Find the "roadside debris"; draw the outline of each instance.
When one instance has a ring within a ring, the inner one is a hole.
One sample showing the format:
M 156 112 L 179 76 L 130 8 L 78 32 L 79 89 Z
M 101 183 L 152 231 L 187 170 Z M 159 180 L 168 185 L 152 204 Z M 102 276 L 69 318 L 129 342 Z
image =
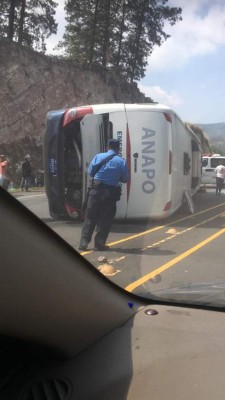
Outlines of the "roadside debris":
M 109 264 L 103 264 L 97 268 L 103 275 L 108 276 L 113 276 L 122 271 L 116 269 L 116 268 Z
M 116 268 L 111 265 L 112 264 L 112 260 L 108 260 L 105 256 L 101 256 L 97 258 L 99 263 L 104 263 L 97 268 L 103 275 L 108 276 L 113 276 L 121 271 L 116 269 Z
M 108 261 L 106 257 L 104 256 L 99 256 L 98 259 L 99 262 L 107 262 Z
M 165 233 L 170 234 L 177 234 L 179 233 L 175 230 L 177 229 L 172 228 L 170 229 Z

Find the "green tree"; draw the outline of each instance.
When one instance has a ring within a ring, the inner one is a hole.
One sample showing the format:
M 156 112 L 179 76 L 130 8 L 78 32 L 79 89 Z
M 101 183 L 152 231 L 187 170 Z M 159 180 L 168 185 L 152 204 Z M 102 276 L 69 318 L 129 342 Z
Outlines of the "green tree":
M 177 21 L 181 20 L 181 9 L 179 8 L 166 6 L 167 0 L 157 1 L 159 0 L 130 0 L 130 7 L 131 12 L 130 17 L 130 26 L 129 33 L 126 39 L 127 55 L 127 72 L 128 78 L 131 82 L 134 80 L 138 80 L 144 76 L 145 69 L 148 59 L 152 52 L 155 45 L 160 46 L 169 36 L 164 31 L 165 22 L 167 22 L 171 25 L 174 25 Z
M 165 21 L 172 25 L 181 19 L 181 9 L 176 7 L 167 7 L 168 0 L 92 0 L 66 0 L 65 7 L 67 24 L 65 34 L 62 41 L 59 46 L 64 48 L 67 56 L 74 59 L 79 63 L 85 63 L 88 65 L 97 65 L 101 66 L 103 70 L 110 69 L 114 69 L 130 81 L 137 80 L 143 77 L 148 60 L 155 45 L 160 46 L 169 36 L 164 31 Z
M 0 11 L 0 21 L 2 22 L 0 31 L 1 35 L 6 37 L 11 41 L 15 41 L 23 45 L 35 48 L 35 49 L 45 51 L 46 48 L 45 43 L 45 39 L 57 32 L 57 25 L 54 18 L 57 3 L 53 0 L 2 0 Z
M 2 37 L 6 37 L 12 35 L 14 19 L 14 11 L 15 7 L 13 6 L 15 2 L 15 0 L 11 1 L 12 0 L 1 0 L 0 9 L 0 36 Z
M 121 0 L 66 0 L 65 5 L 67 26 L 63 39 L 60 43 L 58 47 L 66 49 L 65 50 L 66 55 L 80 63 L 86 63 L 91 66 L 94 65 L 100 65 L 105 69 L 112 61 L 113 53 L 113 49 L 116 45 L 115 40 L 115 29 L 117 29 L 117 22 L 116 15 L 119 13 Z
M 18 2 L 15 0 L 10 0 L 9 5 L 9 9 L 8 26 L 8 35 L 7 35 L 9 40 L 12 41 L 14 33 L 15 14 L 15 9 Z
M 63 41 L 59 43 L 58 47 L 62 47 L 65 48 L 65 54 L 76 62 L 83 63 L 90 63 L 90 59 L 93 60 L 94 56 L 92 47 L 92 42 L 94 41 L 97 23 L 95 22 L 93 23 L 98 12 L 98 0 L 94 1 L 90 0 L 75 1 L 67 0 L 65 4 L 67 26 Z
M 128 0 L 123 0 L 121 4 L 121 7 L 116 10 L 116 12 L 117 18 L 115 19 L 114 38 L 115 36 L 114 45 L 113 60 L 113 64 L 116 70 L 122 72 L 123 69 L 122 66 L 124 62 L 124 58 L 125 52 L 124 50 L 125 36 L 129 30 L 129 27 L 128 20 L 127 16 L 129 12 L 129 5 L 127 1 Z

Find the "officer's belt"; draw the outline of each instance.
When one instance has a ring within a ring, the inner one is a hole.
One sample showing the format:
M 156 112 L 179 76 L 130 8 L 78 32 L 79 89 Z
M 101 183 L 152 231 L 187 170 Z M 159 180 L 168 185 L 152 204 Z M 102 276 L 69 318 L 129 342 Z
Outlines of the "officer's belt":
M 98 180 L 93 180 L 92 185 L 95 188 L 99 187 L 99 188 L 101 187 L 102 188 L 115 189 L 116 187 L 116 185 L 112 185 L 106 184 Z

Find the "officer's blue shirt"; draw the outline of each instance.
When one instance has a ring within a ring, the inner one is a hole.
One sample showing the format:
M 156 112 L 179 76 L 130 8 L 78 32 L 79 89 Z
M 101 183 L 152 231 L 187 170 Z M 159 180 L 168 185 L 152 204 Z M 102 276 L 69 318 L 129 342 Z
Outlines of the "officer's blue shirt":
M 101 167 L 99 171 L 94 175 L 95 170 L 95 166 L 100 163 L 106 158 L 113 154 L 117 154 L 115 151 L 110 149 L 106 152 L 97 154 L 93 159 L 90 164 L 88 170 L 89 175 L 96 180 L 108 185 L 117 186 L 119 182 L 126 183 L 128 180 L 128 170 L 126 161 L 122 157 L 115 155 L 114 157 Z

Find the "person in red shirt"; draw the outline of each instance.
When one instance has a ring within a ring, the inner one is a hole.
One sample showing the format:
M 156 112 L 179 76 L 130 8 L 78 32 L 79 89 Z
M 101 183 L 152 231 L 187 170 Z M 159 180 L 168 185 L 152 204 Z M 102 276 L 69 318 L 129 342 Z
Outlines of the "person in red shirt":
M 0 155 L 0 187 L 1 185 L 4 189 L 8 189 L 9 183 L 10 183 L 9 168 L 9 162 L 6 158 L 5 155 Z

